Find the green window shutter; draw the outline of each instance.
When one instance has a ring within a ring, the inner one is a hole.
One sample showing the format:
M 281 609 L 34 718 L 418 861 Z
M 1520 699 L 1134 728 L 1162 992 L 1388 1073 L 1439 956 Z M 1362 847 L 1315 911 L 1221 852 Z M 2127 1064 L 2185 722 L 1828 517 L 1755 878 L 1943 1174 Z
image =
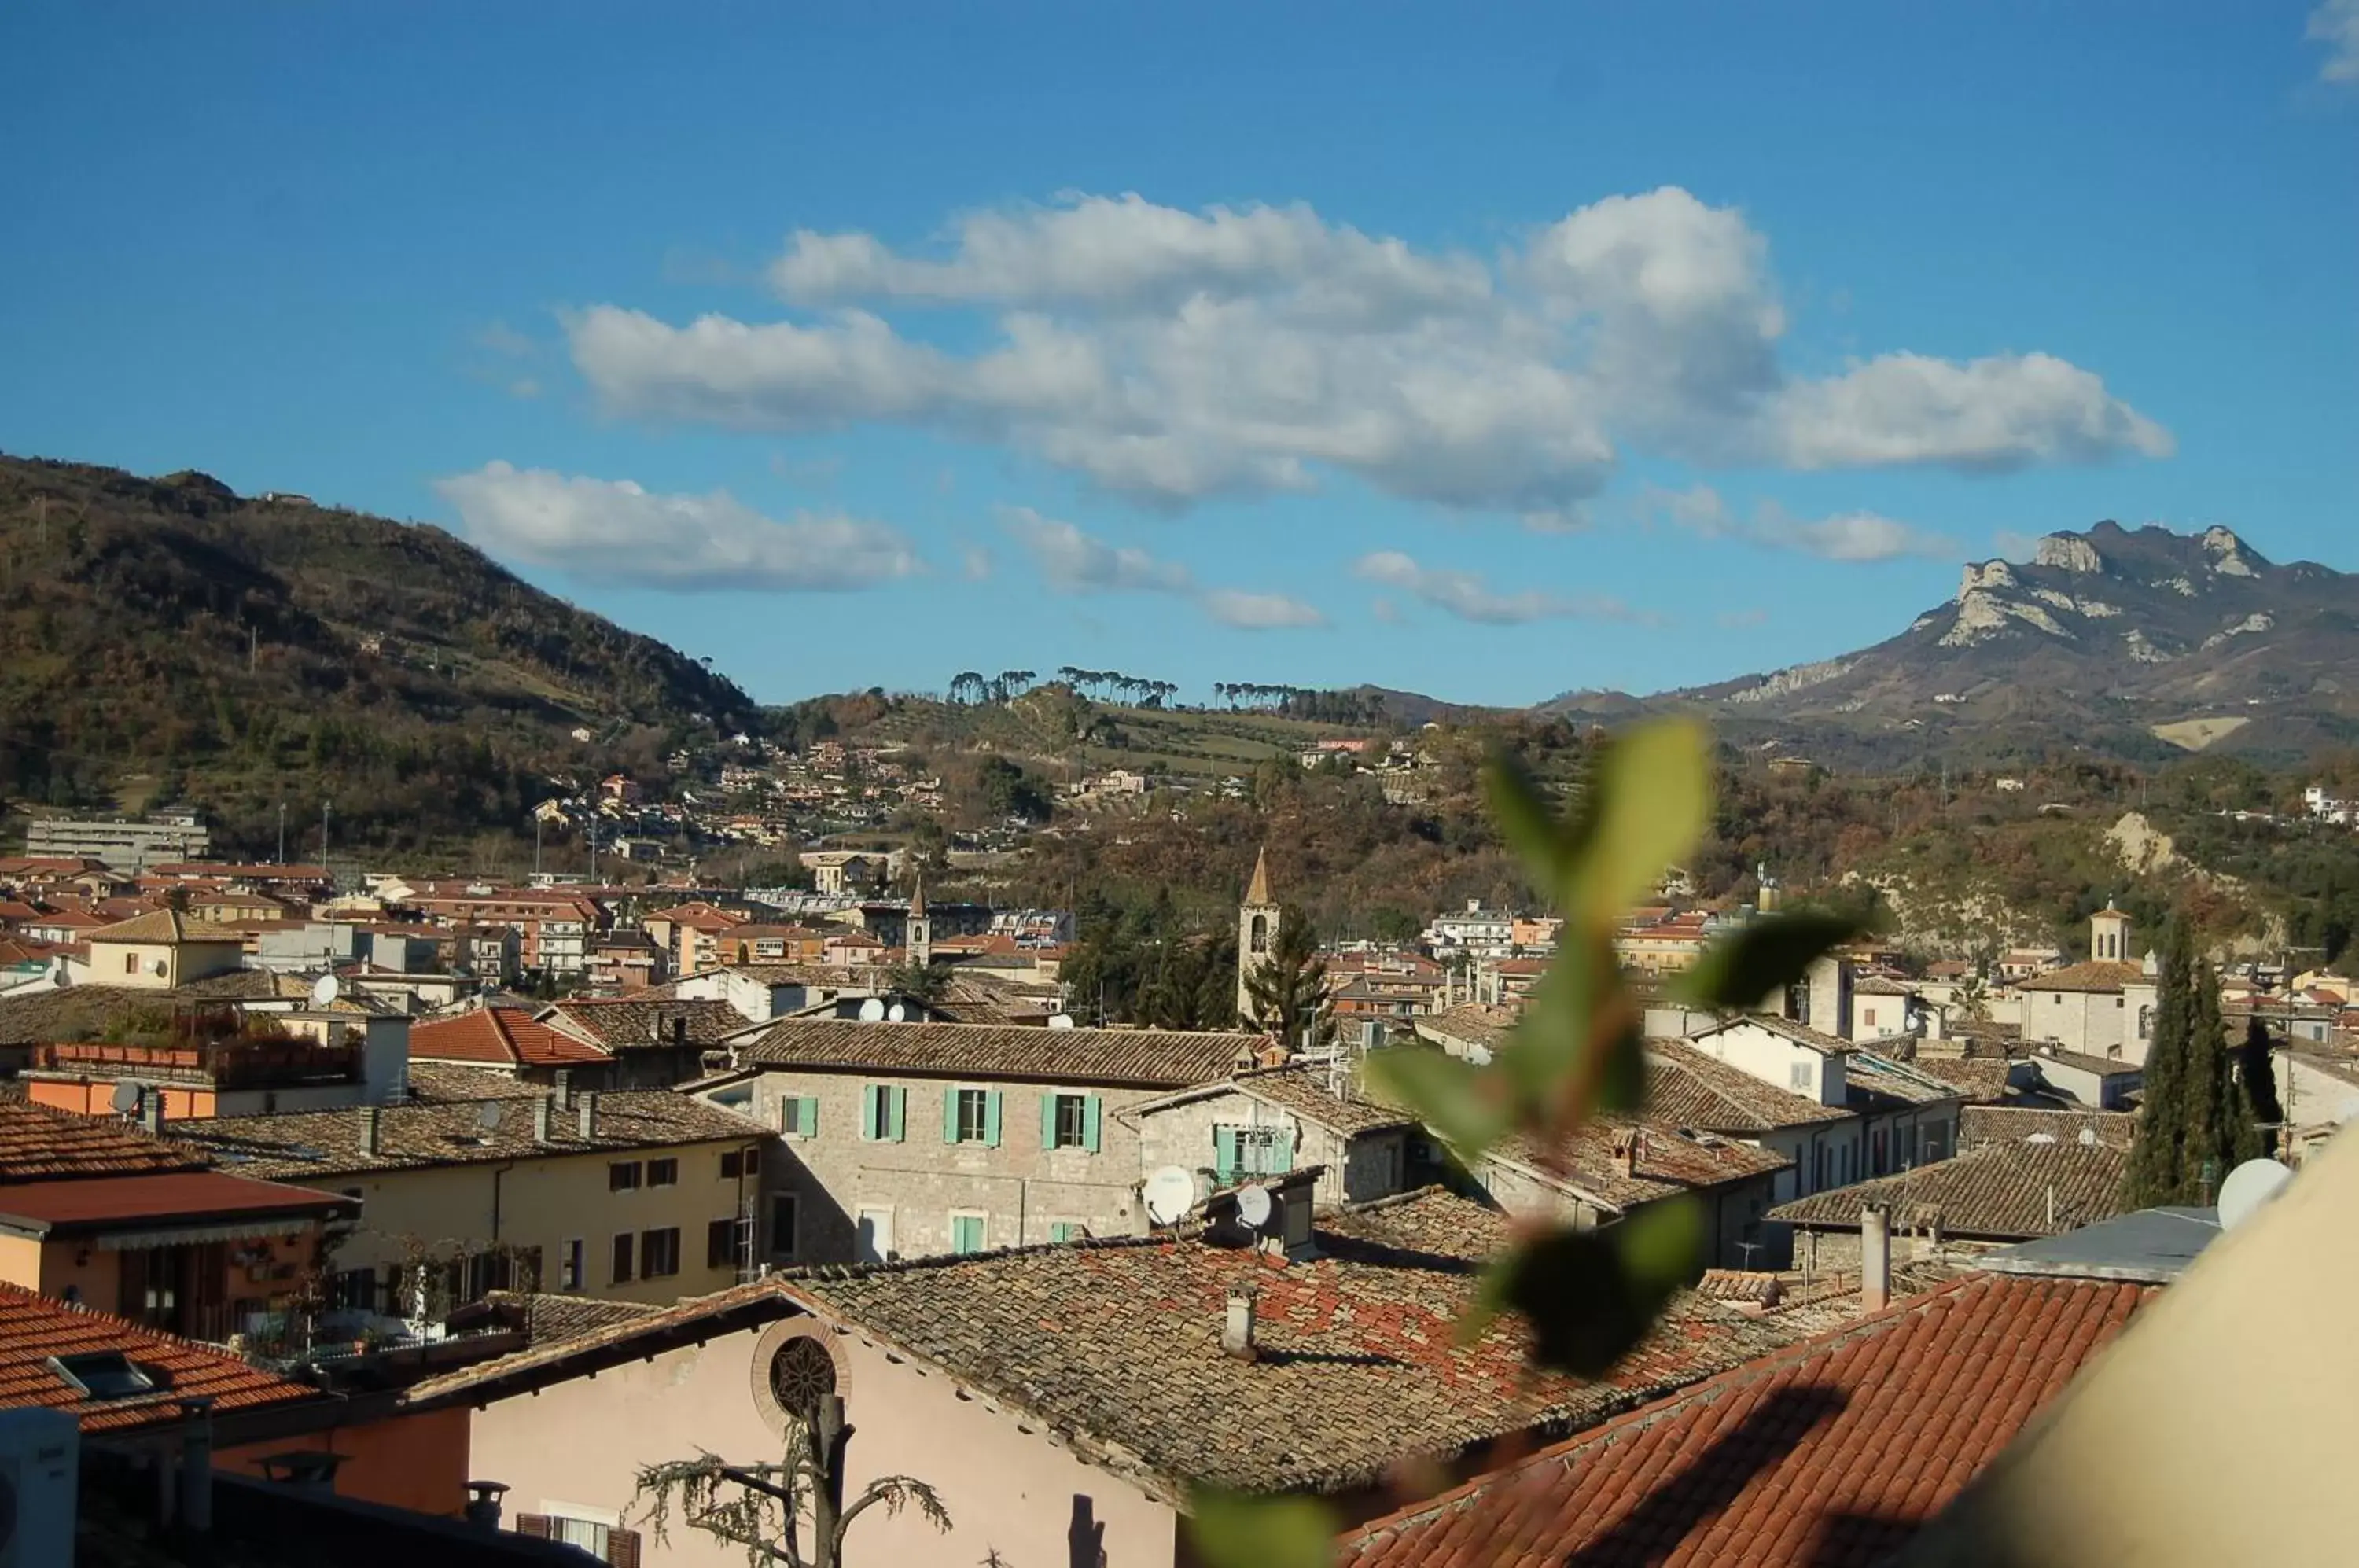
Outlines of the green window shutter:
M 943 1105 L 943 1141 L 947 1144 L 957 1144 L 960 1140 L 959 1108 L 962 1093 L 958 1087 L 952 1086 L 944 1090 Z
M 1268 1146 L 1270 1152 L 1267 1174 L 1283 1174 L 1291 1170 L 1292 1141 L 1281 1128 L 1278 1139 Z
M 984 1246 L 983 1221 L 977 1216 L 953 1216 L 951 1228 L 953 1251 L 960 1254 L 970 1254 L 981 1251 Z
M 900 1142 L 905 1140 L 906 1089 L 896 1087 L 889 1090 L 889 1127 L 886 1135 L 890 1141 Z
M 863 1113 L 862 1138 L 869 1141 L 880 1140 L 884 1131 L 879 1125 L 880 1096 L 876 1085 L 864 1086 L 862 1094 L 862 1109 Z
M 1058 1243 L 1065 1243 L 1079 1239 L 1082 1228 L 1079 1225 L 1067 1222 L 1056 1222 L 1050 1225 L 1050 1241 Z
M 1002 1113 L 1002 1093 L 997 1091 L 989 1091 L 984 1096 L 984 1143 L 986 1147 L 998 1148 L 1001 1142 Z
M 1040 1098 L 1040 1147 L 1044 1149 L 1053 1149 L 1056 1146 L 1056 1111 L 1058 1097 L 1055 1094 L 1044 1094 Z
M 798 1122 L 800 1137 L 807 1138 L 815 1137 L 818 1130 L 818 1099 L 816 1095 L 799 1097 Z
M 1084 1098 L 1083 1146 L 1088 1152 L 1096 1153 L 1101 1150 L 1102 1101 L 1100 1096 L 1091 1095 Z
M 1216 1161 L 1215 1168 L 1217 1176 L 1223 1183 L 1235 1173 L 1238 1162 L 1237 1135 L 1235 1129 L 1228 1127 L 1215 1127 Z

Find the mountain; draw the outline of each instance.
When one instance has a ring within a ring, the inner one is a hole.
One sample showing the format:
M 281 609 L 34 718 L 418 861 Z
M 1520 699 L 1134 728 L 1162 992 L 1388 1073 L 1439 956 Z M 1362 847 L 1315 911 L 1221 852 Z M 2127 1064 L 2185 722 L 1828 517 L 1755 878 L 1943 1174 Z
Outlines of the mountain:
M 2273 563 L 2224 527 L 2189 536 L 2152 526 L 2128 530 L 2108 520 L 2084 533 L 2062 532 L 2039 539 L 2030 564 L 1995 560 L 1966 566 L 1954 599 L 1918 616 L 1902 634 L 1855 654 L 1647 699 L 1641 707 L 1701 709 L 1739 743 L 1774 740 L 1861 763 L 1906 752 L 1998 757 L 2082 750 L 2141 759 L 2214 747 L 2256 756 L 2290 756 L 2359 743 L 2359 577 L 2310 562 Z M 1601 719 L 1628 709 L 1618 693 L 1566 693 L 1543 707 Z
M 0 456 L 0 790 L 38 804 L 127 809 L 183 799 L 207 809 L 223 848 L 256 853 L 272 848 L 281 800 L 295 822 L 317 823 L 322 801 L 332 801 L 336 843 L 418 847 L 484 833 L 520 833 L 551 772 L 587 778 L 615 768 L 653 774 L 671 747 L 697 735 L 754 728 L 758 713 L 744 692 L 698 661 L 533 588 L 448 532 L 282 496 L 243 497 L 199 472 L 147 480 L 108 468 Z

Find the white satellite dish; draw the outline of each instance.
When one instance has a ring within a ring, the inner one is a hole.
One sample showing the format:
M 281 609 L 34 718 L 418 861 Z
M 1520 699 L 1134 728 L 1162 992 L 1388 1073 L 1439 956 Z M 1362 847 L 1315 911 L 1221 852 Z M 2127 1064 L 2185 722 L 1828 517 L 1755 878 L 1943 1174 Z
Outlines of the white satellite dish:
M 884 1020 L 886 1015 L 886 1004 L 879 998 L 872 996 L 864 1000 L 858 1009 L 857 1016 L 860 1021 L 872 1022 Z
M 333 974 L 325 974 L 314 982 L 310 989 L 310 998 L 314 1006 L 324 1008 L 333 1004 L 340 996 L 340 985 Z
M 2045 1132 L 2036 1132 L 2027 1136 L 2025 1140 L 2028 1145 L 2052 1145 L 2057 1141 L 2052 1134 Z
M 505 1106 L 498 1101 L 485 1102 L 480 1108 L 477 1116 L 477 1124 L 480 1130 L 486 1135 L 495 1132 L 503 1122 Z
M 897 1001 L 890 1005 L 886 1010 L 885 1016 L 887 1021 L 897 1023 L 907 1021 L 908 1010 L 904 1004 Z
M 1147 1178 L 1143 1187 L 1142 1195 L 1149 1219 L 1157 1225 L 1173 1225 L 1183 1219 L 1197 1200 L 1197 1184 L 1194 1175 L 1181 1166 L 1167 1166 L 1158 1169 Z
M 2093 1148 L 2096 1146 L 2099 1140 L 2095 1130 L 2089 1127 L 2083 1127 L 2076 1136 L 2080 1146 Z
M 1071 1029 L 1076 1027 L 1074 1019 L 1068 1014 L 1060 1013 L 1050 1016 L 1047 1020 L 1047 1028 L 1053 1029 Z
M 1240 1188 L 1234 1195 L 1239 1220 L 1247 1227 L 1258 1230 L 1268 1221 L 1274 1207 L 1271 1196 L 1267 1189 L 1258 1184 L 1250 1184 Z
M 143 1099 L 143 1091 L 138 1083 L 128 1082 L 117 1083 L 111 1095 L 110 1104 L 114 1111 L 127 1115 L 139 1111 Z
M 2292 1171 L 2274 1159 L 2261 1158 L 2245 1161 L 2230 1171 L 2221 1186 L 2217 1200 L 2218 1219 L 2223 1230 L 2235 1228 L 2277 1193 L 2292 1178 Z

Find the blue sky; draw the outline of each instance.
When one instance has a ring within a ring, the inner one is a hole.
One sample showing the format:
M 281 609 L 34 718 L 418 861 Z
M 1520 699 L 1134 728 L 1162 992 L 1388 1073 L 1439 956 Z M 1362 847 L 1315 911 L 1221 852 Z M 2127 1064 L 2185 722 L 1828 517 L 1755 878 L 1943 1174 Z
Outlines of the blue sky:
M 765 700 L 858 686 L 939 690 L 956 670 L 1084 665 L 1180 681 L 1380 682 L 1470 701 L 1531 702 L 1571 687 L 1658 690 L 1825 656 L 1885 637 L 1954 590 L 1958 566 L 2099 518 L 2234 527 L 2267 555 L 2359 567 L 2359 4 L 2102 4 L 2049 5 L 1026 6 L 11 6 L 0 26 L 16 81 L 0 106 L 10 232 L 0 250 L 0 450 L 219 477 L 453 527 L 537 583 L 716 662 Z

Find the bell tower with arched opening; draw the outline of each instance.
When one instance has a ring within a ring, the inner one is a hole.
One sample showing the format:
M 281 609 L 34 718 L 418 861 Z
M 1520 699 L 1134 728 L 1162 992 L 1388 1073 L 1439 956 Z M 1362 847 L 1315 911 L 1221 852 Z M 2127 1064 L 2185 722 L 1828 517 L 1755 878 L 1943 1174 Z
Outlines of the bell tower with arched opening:
M 1239 915 L 1236 1004 L 1241 1023 L 1250 1020 L 1252 1005 L 1248 988 L 1248 978 L 1256 972 L 1277 941 L 1283 915 L 1270 891 L 1266 848 L 1259 853 Z

